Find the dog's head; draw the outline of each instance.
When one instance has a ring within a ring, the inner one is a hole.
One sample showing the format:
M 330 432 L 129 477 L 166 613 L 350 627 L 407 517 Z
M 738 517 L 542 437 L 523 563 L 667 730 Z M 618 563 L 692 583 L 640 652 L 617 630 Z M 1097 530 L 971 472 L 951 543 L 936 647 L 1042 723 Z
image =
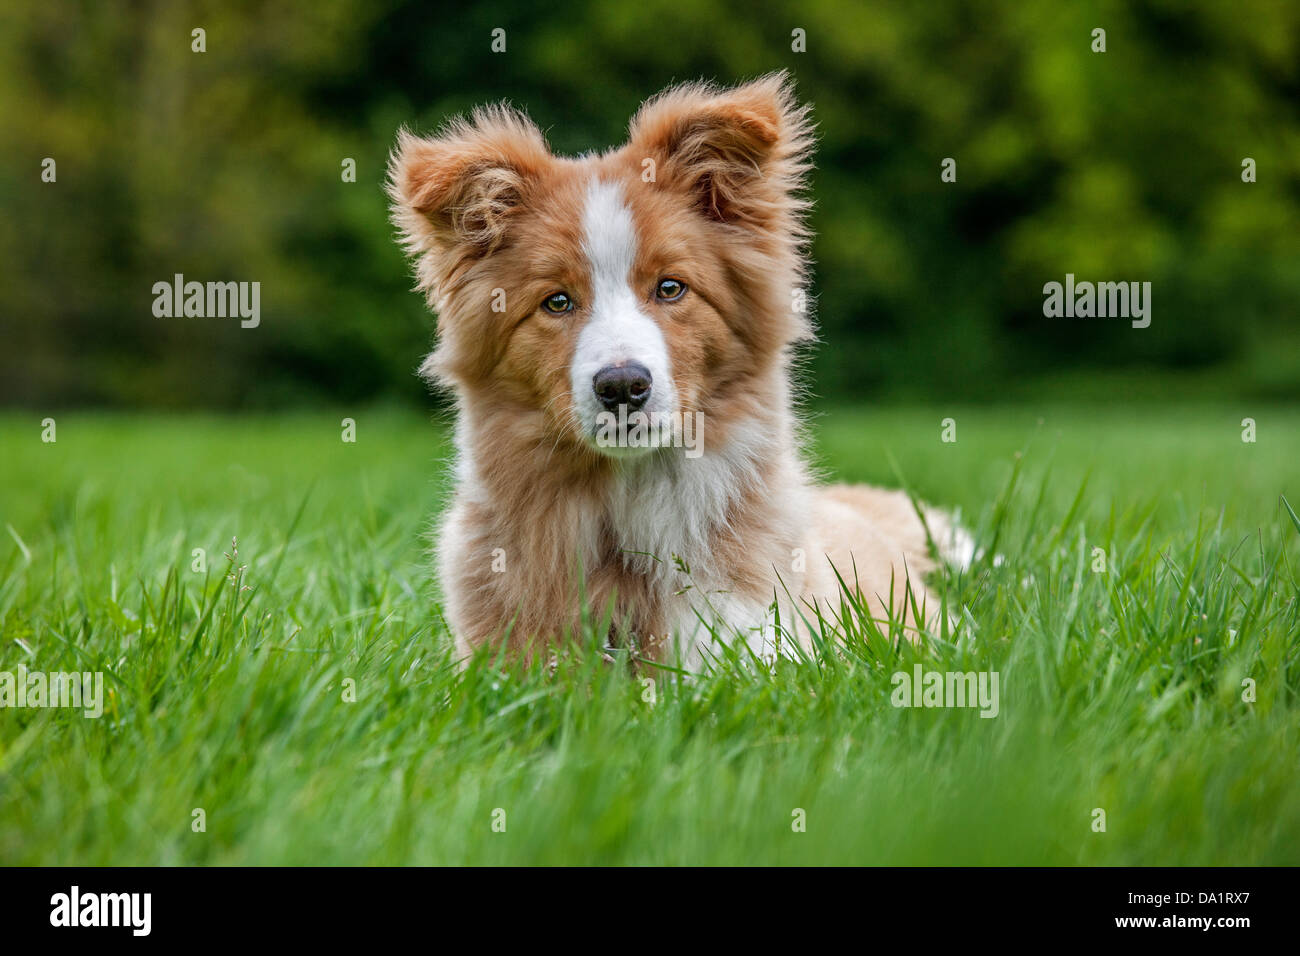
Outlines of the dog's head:
M 697 83 L 669 89 L 644 105 L 632 121 L 627 145 L 605 154 L 570 158 L 553 156 L 538 129 L 521 113 L 504 106 L 481 109 L 427 139 L 402 131 L 391 159 L 389 190 L 403 242 L 415 261 L 418 283 L 438 316 L 438 345 L 424 366 L 428 376 L 457 390 L 485 424 L 554 447 L 584 447 L 610 456 L 640 454 L 671 439 L 680 416 L 697 413 L 724 420 L 753 399 L 746 383 L 767 378 L 794 342 L 811 334 L 803 303 L 805 202 L 800 196 L 812 141 L 806 108 L 798 105 L 783 73 L 727 90 Z M 671 425 L 628 436 L 623 425 L 637 413 Z

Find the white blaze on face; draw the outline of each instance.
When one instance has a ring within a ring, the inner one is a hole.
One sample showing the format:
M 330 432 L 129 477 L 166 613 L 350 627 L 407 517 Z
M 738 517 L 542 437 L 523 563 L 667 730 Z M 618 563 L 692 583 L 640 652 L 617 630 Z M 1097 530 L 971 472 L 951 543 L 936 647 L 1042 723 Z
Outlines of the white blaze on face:
M 638 362 L 651 372 L 652 384 L 650 398 L 641 410 L 648 416 L 669 416 L 677 407 L 667 343 L 657 324 L 642 308 L 643 295 L 629 285 L 637 250 L 637 238 L 631 213 L 624 201 L 620 185 L 594 179 L 587 188 L 583 218 L 583 250 L 590 276 L 592 297 L 587 322 L 579 334 L 571 366 L 571 388 L 574 407 L 583 433 L 591 438 L 601 424 L 601 413 L 609 414 L 597 399 L 592 385 L 595 374 L 606 367 Z M 602 448 L 616 454 L 620 448 Z

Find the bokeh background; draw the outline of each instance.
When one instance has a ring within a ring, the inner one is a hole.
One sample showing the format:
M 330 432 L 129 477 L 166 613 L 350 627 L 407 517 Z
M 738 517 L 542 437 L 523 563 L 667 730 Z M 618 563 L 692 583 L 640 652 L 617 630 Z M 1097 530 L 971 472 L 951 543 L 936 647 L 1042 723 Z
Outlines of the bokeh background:
M 671 82 L 702 77 L 729 83 L 785 67 L 814 106 L 820 140 L 814 181 L 815 292 L 823 342 L 809 364 L 818 395 L 829 401 L 1061 398 L 1115 402 L 1171 396 L 1294 399 L 1300 389 L 1300 5 L 1290 0 L 1135 0 L 1131 2 L 746 2 L 659 0 L 442 5 L 414 0 L 319 0 L 315 2 L 16 2 L 0 11 L 0 402 L 17 406 L 275 409 L 325 402 L 429 403 L 414 372 L 434 327 L 394 243 L 381 187 L 386 156 L 399 124 L 427 130 L 478 103 L 506 99 L 529 110 L 560 153 L 616 146 L 639 102 Z M 1153 324 L 1139 331 L 1120 319 L 1044 319 L 1041 286 L 1070 272 L 1082 279 L 1153 282 Z M 246 331 L 233 319 L 155 319 L 151 286 L 180 272 L 189 279 L 261 282 L 262 325 Z M 943 158 L 957 159 L 957 183 L 940 182 Z M 43 158 L 57 160 L 57 183 L 40 181 Z M 1257 183 L 1242 183 L 1242 158 L 1257 161 Z M 1093 28 L 1106 29 L 1107 52 L 1091 52 Z M 206 53 L 191 52 L 193 28 L 206 29 Z M 490 51 L 493 29 L 506 29 L 506 53 Z M 342 182 L 341 162 L 356 159 L 357 182 Z M 806 52 L 792 51 L 793 30 L 806 31 Z

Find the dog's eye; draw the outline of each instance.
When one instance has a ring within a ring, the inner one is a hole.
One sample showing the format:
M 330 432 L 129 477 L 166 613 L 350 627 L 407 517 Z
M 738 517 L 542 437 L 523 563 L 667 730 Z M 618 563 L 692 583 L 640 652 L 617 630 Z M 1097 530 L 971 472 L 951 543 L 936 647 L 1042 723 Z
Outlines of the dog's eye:
M 656 297 L 661 301 L 674 301 L 680 299 L 687 289 L 686 285 L 680 281 L 672 278 L 664 278 L 659 281 L 656 290 Z
M 573 307 L 573 303 L 570 297 L 561 291 L 550 295 L 543 301 L 542 306 L 547 312 L 554 314 L 563 314 L 571 311 Z

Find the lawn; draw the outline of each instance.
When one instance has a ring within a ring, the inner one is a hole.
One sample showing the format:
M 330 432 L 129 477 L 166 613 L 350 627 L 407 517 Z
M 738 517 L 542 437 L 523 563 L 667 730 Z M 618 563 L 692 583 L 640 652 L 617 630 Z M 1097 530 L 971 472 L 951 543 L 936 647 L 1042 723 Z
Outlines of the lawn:
M 448 428 L 430 416 L 375 409 L 261 417 L 55 415 L 57 442 L 42 442 L 41 413 L 0 417 L 0 671 L 103 671 L 103 717 L 53 707 L 0 709 L 0 864 L 687 864 L 1300 864 L 1300 528 L 1281 499 L 1300 509 L 1300 410 L 1271 407 L 1114 407 L 821 410 L 812 419 L 816 461 L 837 479 L 907 484 L 932 503 L 959 507 L 989 553 L 967 574 L 940 584 L 964 623 L 924 648 L 894 650 L 865 624 L 823 659 L 765 670 L 737 660 L 689 681 L 665 674 L 652 684 L 593 653 L 573 653 L 555 672 L 501 668 L 484 657 L 460 674 L 451 658 L 426 560 L 430 523 L 447 488 Z M 924 669 L 999 673 L 1000 712 L 893 707 L 891 674 Z M 356 418 L 356 443 L 340 440 L 342 417 Z M 943 418 L 955 419 L 956 442 L 940 441 Z M 1257 442 L 1242 442 L 1244 417 L 1256 420 Z

